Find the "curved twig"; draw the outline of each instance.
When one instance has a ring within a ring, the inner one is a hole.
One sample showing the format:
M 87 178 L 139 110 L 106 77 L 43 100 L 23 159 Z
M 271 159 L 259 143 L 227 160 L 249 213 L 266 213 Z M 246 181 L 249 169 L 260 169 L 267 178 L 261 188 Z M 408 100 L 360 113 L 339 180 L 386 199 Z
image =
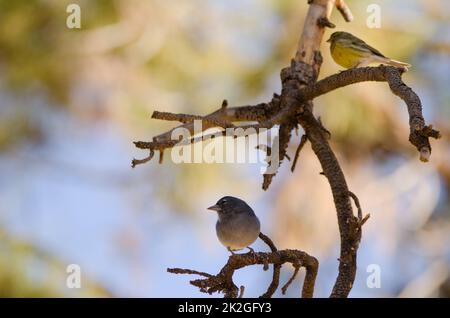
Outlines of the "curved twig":
M 306 143 L 308 139 L 306 135 L 303 135 L 301 138 L 301 140 L 295 154 L 293 163 L 291 167 L 291 172 L 294 172 L 296 167 L 297 162 L 301 151 Z
M 300 266 L 296 265 L 298 264 L 293 264 L 294 268 L 294 270 L 293 274 L 289 280 L 287 282 L 282 288 L 282 294 L 285 295 L 287 290 L 292 283 L 295 279 L 300 269 Z
M 268 288 L 266 292 L 260 297 L 262 298 L 270 298 L 274 294 L 278 287 L 281 269 L 282 264 L 274 264 L 273 267 L 273 275 L 271 283 Z M 278 250 L 277 249 L 273 242 L 269 237 L 262 233 L 259 233 L 259 238 L 265 242 L 270 248 L 272 252 L 276 252 Z M 264 266 L 267 267 L 267 263 L 265 263 Z
M 429 142 L 429 138 L 433 138 L 437 139 L 441 136 L 439 131 L 433 129 L 432 126 L 426 126 L 422 111 L 422 105 L 420 99 L 416 93 L 402 81 L 401 75 L 403 71 L 394 67 L 381 65 L 377 67 L 368 67 L 351 69 L 332 75 L 313 84 L 308 85 L 297 92 L 297 98 L 299 103 L 310 100 L 342 87 L 356 83 L 370 81 L 387 82 L 392 92 L 399 97 L 406 103 L 409 115 L 410 133 L 409 141 L 416 147 L 420 154 L 420 161 L 428 162 L 431 151 L 431 147 Z

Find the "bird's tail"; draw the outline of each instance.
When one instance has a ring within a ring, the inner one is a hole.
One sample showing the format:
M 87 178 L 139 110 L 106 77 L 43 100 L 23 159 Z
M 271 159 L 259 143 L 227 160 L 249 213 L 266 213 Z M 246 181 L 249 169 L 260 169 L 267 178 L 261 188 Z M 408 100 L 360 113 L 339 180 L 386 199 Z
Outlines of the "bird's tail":
M 396 67 L 400 68 L 404 68 L 406 71 L 413 65 L 406 63 L 402 62 L 388 58 L 378 58 L 379 62 Z

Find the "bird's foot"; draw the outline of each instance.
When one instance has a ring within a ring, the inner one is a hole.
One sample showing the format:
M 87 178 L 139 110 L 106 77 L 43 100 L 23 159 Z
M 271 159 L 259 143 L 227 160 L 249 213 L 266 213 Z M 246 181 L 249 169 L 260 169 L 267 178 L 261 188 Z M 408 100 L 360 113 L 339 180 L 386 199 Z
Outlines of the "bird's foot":
M 235 253 L 234 252 L 230 247 L 227 247 L 227 250 L 233 255 L 237 254 Z

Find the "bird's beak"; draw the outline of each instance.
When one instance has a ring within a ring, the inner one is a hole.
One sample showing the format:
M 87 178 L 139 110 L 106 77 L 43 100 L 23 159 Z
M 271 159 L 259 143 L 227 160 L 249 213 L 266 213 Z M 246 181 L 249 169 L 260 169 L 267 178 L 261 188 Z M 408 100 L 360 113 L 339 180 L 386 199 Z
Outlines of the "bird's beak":
M 325 42 L 329 42 L 327 43 L 331 42 L 331 38 L 330 38 Z
M 222 209 L 217 205 L 213 205 L 213 206 L 207 208 L 208 210 L 219 211 Z

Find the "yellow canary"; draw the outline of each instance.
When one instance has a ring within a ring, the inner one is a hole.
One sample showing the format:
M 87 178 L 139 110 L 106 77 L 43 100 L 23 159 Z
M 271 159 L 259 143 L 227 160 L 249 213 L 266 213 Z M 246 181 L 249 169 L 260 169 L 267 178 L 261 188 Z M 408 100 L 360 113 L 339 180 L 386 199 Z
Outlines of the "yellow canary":
M 346 32 L 334 32 L 327 41 L 331 43 L 330 48 L 331 55 L 336 63 L 346 68 L 364 67 L 374 63 L 392 65 L 390 66 L 404 68 L 406 72 L 411 65 L 409 64 L 394 60 L 387 57 L 377 50 L 367 44 L 362 40 Z

